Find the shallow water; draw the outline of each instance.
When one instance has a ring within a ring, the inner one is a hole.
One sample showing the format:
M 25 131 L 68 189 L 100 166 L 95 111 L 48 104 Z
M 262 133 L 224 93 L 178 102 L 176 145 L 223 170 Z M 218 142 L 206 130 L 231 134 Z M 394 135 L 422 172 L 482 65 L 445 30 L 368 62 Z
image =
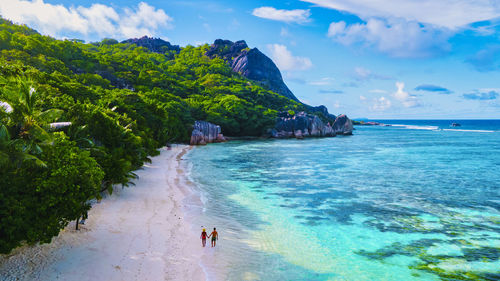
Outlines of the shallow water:
M 446 122 L 432 121 L 397 122 L 401 126 L 381 127 L 356 127 L 355 136 L 304 140 L 235 141 L 198 147 L 186 156 L 191 167 L 191 178 L 202 197 L 202 215 L 195 219 L 195 224 L 210 229 L 215 226 L 220 234 L 220 241 L 216 248 L 203 249 L 203 264 L 211 280 L 451 280 L 463 279 L 500 280 L 500 122 L 482 121 L 465 123 L 462 128 L 449 128 Z

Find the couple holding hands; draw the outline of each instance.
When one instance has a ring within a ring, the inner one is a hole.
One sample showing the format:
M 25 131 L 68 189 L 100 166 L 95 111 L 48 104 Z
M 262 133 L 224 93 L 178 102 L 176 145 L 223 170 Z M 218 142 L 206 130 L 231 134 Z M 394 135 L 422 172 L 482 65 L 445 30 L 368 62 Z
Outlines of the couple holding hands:
M 216 243 L 216 242 L 218 239 L 218 234 L 215 227 L 214 228 L 211 234 L 207 236 L 207 233 L 205 228 L 202 229 L 202 232 L 200 237 L 202 240 L 202 246 L 205 247 L 206 243 L 206 239 L 211 237 L 211 247 L 215 247 Z

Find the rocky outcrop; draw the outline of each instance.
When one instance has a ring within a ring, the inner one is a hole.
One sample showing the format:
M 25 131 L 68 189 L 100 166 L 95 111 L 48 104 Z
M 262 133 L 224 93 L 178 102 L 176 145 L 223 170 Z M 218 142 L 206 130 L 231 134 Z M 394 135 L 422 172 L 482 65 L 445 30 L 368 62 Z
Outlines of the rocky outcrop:
M 251 80 L 257 82 L 272 91 L 296 101 L 299 101 L 289 89 L 283 81 L 280 71 L 271 59 L 266 56 L 256 48 L 254 48 L 247 51 L 245 51 L 235 58 L 231 66 L 234 71 L 239 73 Z
M 205 53 L 208 57 L 213 58 L 217 56 L 221 58 L 230 64 L 232 64 L 233 60 L 238 56 L 244 51 L 250 50 L 248 46 L 244 40 L 234 42 L 227 40 L 218 39 L 210 46 L 209 50 Z
M 192 145 L 204 145 L 208 143 L 221 142 L 227 141 L 223 135 L 222 135 L 220 126 L 204 121 L 195 121 L 194 127 L 192 133 L 190 143 Z
M 282 112 L 278 115 L 275 127 L 270 132 L 271 137 L 276 138 L 289 138 L 294 137 L 300 139 L 307 137 L 334 137 L 339 134 L 342 135 L 351 135 L 353 130 L 352 121 L 344 115 L 339 116 L 332 125 L 328 122 L 325 124 L 318 116 L 302 112 L 292 115 L 286 112 Z
M 153 38 L 145 36 L 144 36 L 140 38 L 133 38 L 122 41 L 121 43 L 126 43 L 135 44 L 139 46 L 144 47 L 148 49 L 152 52 L 160 53 L 164 53 L 167 51 L 174 51 L 179 54 L 181 48 L 177 45 L 172 45 L 168 42 L 159 38 Z
M 353 123 L 345 114 L 344 114 L 338 116 L 333 124 L 333 129 L 336 133 L 337 134 L 348 135 L 352 135 L 352 131 L 354 130 Z
M 232 70 L 239 73 L 249 79 L 262 85 L 272 91 L 296 101 L 300 102 L 289 89 L 284 82 L 279 70 L 272 60 L 261 52 L 256 48 L 250 49 L 244 40 L 234 42 L 227 40 L 217 39 L 206 53 L 210 58 L 219 57 L 223 59 L 231 66 Z
M 271 132 L 271 136 L 275 138 L 287 138 L 294 137 L 298 138 L 311 137 L 317 137 L 334 136 L 336 135 L 333 130 L 329 123 L 325 124 L 318 116 L 309 114 L 302 112 L 292 115 L 286 112 L 279 113 L 274 129 Z

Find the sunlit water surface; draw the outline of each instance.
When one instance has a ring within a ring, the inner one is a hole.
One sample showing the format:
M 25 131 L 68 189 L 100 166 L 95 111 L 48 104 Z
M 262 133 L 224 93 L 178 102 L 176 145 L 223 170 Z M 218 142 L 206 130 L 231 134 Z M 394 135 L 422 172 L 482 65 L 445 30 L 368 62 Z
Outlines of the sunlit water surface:
M 464 121 L 461 128 L 450 127 L 448 121 L 385 121 L 397 125 L 389 127 L 357 127 L 354 136 L 300 140 L 235 141 L 195 148 L 186 157 L 194 187 L 201 195 L 201 215 L 195 218 L 194 224 L 197 228 L 206 227 L 210 230 L 215 226 L 221 235 L 217 247 L 201 249 L 202 264 L 211 280 L 495 280 L 500 280 L 500 121 Z

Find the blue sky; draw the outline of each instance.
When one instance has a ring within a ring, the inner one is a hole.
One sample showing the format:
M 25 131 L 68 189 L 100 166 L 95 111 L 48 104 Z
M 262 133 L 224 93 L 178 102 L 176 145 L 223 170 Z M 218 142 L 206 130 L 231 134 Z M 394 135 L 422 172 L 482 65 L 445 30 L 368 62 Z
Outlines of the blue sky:
M 45 34 L 60 38 L 80 38 L 89 41 L 97 41 L 105 37 L 120 39 L 145 35 L 159 37 L 179 45 L 211 43 L 216 39 L 245 40 L 250 47 L 256 47 L 273 59 L 282 72 L 285 82 L 299 99 L 311 105 L 325 104 L 333 114 L 345 113 L 352 117 L 418 119 L 437 119 L 500 118 L 500 1 L 482 0 L 393 0 L 316 0 L 294 1 L 230 1 L 222 0 L 200 1 L 132 1 L 2 0 L 0 4 L 0 15 L 16 22 L 25 23 Z

